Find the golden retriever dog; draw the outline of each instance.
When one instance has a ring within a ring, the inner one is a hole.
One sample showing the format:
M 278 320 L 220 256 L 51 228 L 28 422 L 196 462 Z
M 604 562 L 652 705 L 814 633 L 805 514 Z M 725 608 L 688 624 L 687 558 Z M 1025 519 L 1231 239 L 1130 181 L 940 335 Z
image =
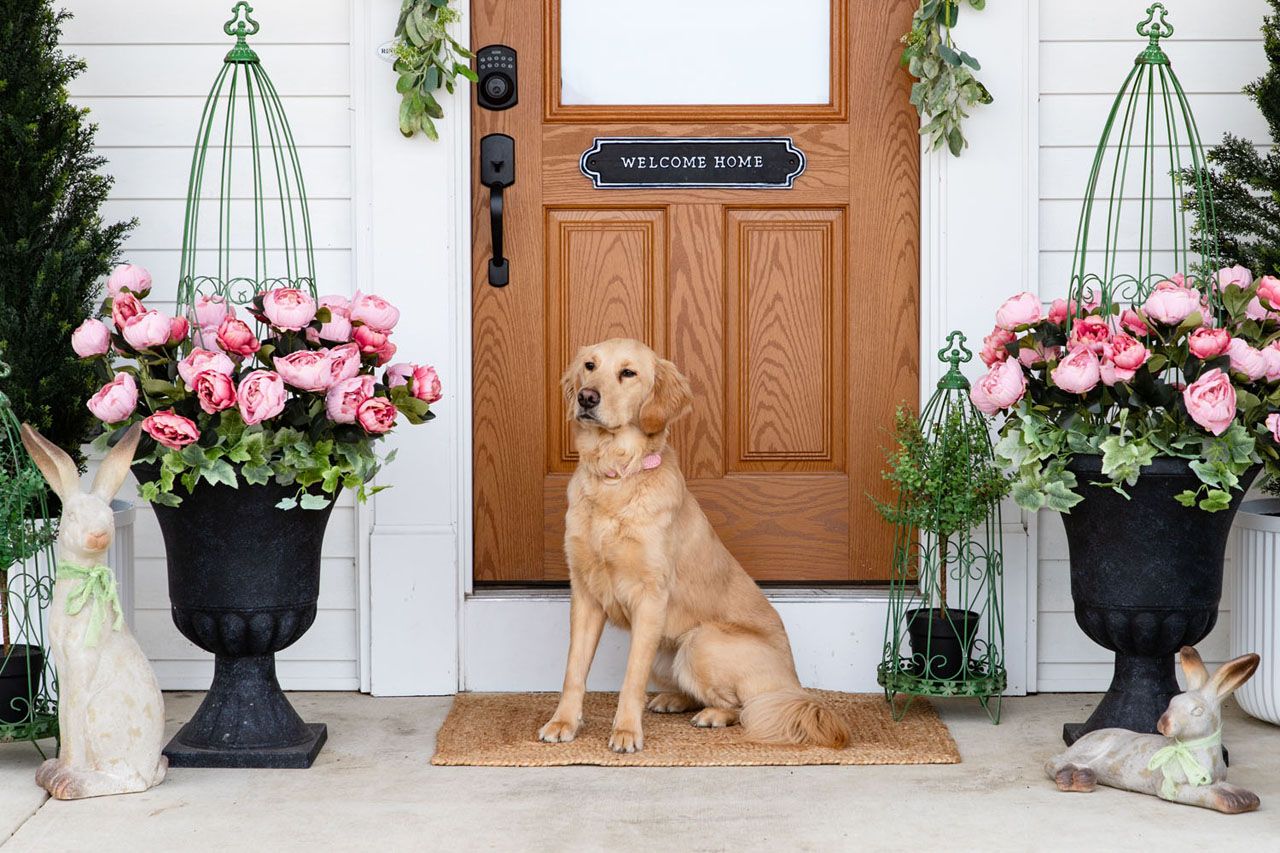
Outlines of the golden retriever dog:
M 609 744 L 614 752 L 629 753 L 643 749 L 642 716 L 651 679 L 662 692 L 646 703 L 650 711 L 673 714 L 700 708 L 691 721 L 698 727 L 722 727 L 739 722 L 754 741 L 843 747 L 850 737 L 845 721 L 800 687 L 783 622 L 762 592 L 720 541 L 684 480 L 675 451 L 668 442 L 668 426 L 690 408 L 690 386 L 675 365 L 636 340 L 614 339 L 581 348 L 562 381 L 580 460 L 569 485 L 565 545 L 571 577 L 571 632 L 563 692 L 553 716 L 538 733 L 545 742 L 571 742 L 580 728 L 586 679 L 606 620 L 631 631 L 631 645 Z

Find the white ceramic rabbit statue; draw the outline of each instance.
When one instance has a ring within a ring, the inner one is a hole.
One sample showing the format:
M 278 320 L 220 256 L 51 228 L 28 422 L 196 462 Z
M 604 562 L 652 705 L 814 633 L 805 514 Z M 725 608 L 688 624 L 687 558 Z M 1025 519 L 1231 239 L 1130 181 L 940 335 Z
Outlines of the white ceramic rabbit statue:
M 79 475 L 71 458 L 29 426 L 22 425 L 21 440 L 64 507 L 57 540 L 59 557 L 50 616 L 49 637 L 58 674 L 60 755 L 41 764 L 35 781 L 57 799 L 73 799 L 144 791 L 162 782 L 169 762 L 161 755 L 165 724 L 163 699 L 152 668 L 121 617 L 113 574 L 103 563 L 115 531 L 110 501 L 127 476 L 140 435 L 138 426 L 130 429 L 104 459 L 89 493 L 81 493 Z
M 1253 811 L 1261 804 L 1256 794 L 1226 782 L 1227 769 L 1223 759 L 1221 744 L 1221 702 L 1251 677 L 1261 661 L 1257 654 L 1246 654 L 1223 665 L 1211 678 L 1195 648 L 1185 647 L 1180 652 L 1181 664 L 1188 683 L 1188 691 L 1174 697 L 1156 725 L 1160 734 L 1142 734 L 1122 729 L 1102 729 L 1087 734 L 1046 764 L 1046 772 L 1061 791 L 1092 792 L 1097 784 L 1157 796 L 1169 801 L 1208 808 L 1231 814 Z

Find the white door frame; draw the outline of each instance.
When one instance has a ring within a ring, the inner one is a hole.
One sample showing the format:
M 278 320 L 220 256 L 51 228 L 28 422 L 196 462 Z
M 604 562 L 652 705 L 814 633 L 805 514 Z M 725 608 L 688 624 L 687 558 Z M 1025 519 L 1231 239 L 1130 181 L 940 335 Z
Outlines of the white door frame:
M 446 394 L 431 425 L 399 430 L 399 458 L 379 479 L 393 488 L 376 496 L 362 517 L 360 633 L 362 688 L 378 695 L 446 694 L 461 690 L 558 690 L 567 640 L 567 593 L 472 591 L 471 371 L 470 90 L 441 100 L 446 113 L 439 142 L 401 138 L 396 127 L 398 101 L 392 72 L 376 50 L 390 39 L 400 0 L 352 3 L 352 83 L 355 279 L 360 289 L 383 293 L 403 308 L 398 336 L 405 355 L 434 362 L 445 380 Z M 1037 281 L 1037 144 L 1038 11 L 1035 3 L 991 5 L 961 30 L 967 50 L 987 61 L 982 76 L 998 100 L 976 111 L 966 130 L 972 146 L 958 161 L 941 154 L 922 154 L 921 394 L 927 397 L 940 373 L 933 355 L 951 327 L 981 336 L 1000 300 L 1016 289 L 1035 289 Z M 802 679 L 811 686 L 871 691 L 883 641 L 884 590 L 797 590 L 769 592 L 789 628 Z M 1006 656 L 1012 694 L 1035 690 L 1036 519 L 1014 511 L 1005 513 Z M 617 688 L 624 658 L 624 638 L 612 631 L 604 638 L 590 684 L 596 688 Z M 468 31 L 469 0 L 460 0 L 463 33 Z M 964 299 L 948 298 L 956 286 L 964 287 Z

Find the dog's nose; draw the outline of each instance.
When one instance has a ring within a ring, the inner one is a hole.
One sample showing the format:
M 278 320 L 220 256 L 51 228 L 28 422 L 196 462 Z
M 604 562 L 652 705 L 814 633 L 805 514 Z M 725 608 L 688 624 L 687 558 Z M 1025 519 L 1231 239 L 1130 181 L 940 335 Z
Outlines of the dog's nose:
M 579 406 L 584 410 L 590 410 L 596 407 L 600 401 L 600 395 L 597 390 L 590 388 L 584 388 L 579 391 L 577 398 Z

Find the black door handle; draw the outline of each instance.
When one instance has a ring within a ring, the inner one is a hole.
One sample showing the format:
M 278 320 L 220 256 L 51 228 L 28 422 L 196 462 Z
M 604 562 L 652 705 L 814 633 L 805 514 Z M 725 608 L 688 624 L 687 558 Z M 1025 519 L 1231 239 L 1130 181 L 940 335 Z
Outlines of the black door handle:
M 493 255 L 487 266 L 490 286 L 501 287 L 509 284 L 509 263 L 503 252 L 503 227 L 504 189 L 515 183 L 515 153 L 514 140 L 506 134 L 488 134 L 481 139 L 480 150 L 480 183 L 490 189 L 490 209 Z

